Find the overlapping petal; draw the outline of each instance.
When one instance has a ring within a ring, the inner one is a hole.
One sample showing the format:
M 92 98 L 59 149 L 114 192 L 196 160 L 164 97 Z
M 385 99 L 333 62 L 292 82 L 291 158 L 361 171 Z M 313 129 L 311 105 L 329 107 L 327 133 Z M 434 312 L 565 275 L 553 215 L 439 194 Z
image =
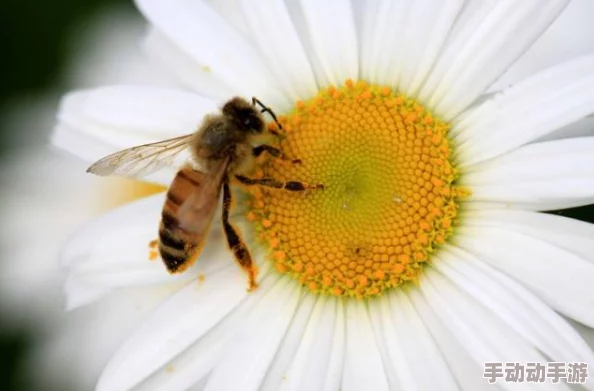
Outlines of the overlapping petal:
M 571 325 L 533 294 L 509 277 L 485 264 L 464 251 L 449 246 L 440 253 L 434 265 L 436 269 L 453 282 L 461 289 L 473 297 L 515 330 L 524 338 L 554 361 L 575 362 L 594 362 L 594 354 Z
M 522 233 L 540 239 L 569 251 L 594 264 L 594 225 L 586 222 L 555 215 L 530 211 L 497 209 L 477 210 L 465 213 L 464 220 L 464 225 L 470 227 L 495 227 Z
M 490 87 L 490 91 L 500 91 L 547 68 L 558 65 L 569 59 L 576 58 L 594 52 L 594 36 L 591 32 L 590 15 L 594 14 L 594 4 L 589 0 L 571 0 L 567 6 L 559 16 L 551 25 L 525 53 Z
M 590 203 L 594 197 L 594 137 L 585 137 L 543 142 L 524 146 L 504 155 L 469 168 L 462 176 L 460 183 L 472 190 L 471 200 L 525 205 L 531 205 L 535 208 L 545 210 L 548 204 L 555 204 L 561 209 Z
M 136 4 L 150 22 L 179 48 L 195 61 L 197 69 L 204 69 L 234 88 L 237 94 L 247 97 L 256 96 L 279 111 L 288 110 L 292 105 L 290 99 L 280 87 L 273 73 L 269 71 L 266 63 L 250 41 L 236 30 L 219 14 L 205 2 L 188 0 L 173 0 L 165 2 L 158 0 L 138 0 Z
M 462 390 L 467 391 L 472 391 L 481 389 L 484 385 L 485 380 L 482 376 L 482 367 L 483 363 L 476 362 L 469 352 L 464 341 L 456 337 L 454 332 L 450 331 L 448 324 L 440 319 L 435 311 L 418 289 L 412 289 L 405 294 L 413 305 L 415 310 L 431 334 L 433 340 L 442 353 L 453 376 L 455 376 L 457 383 Z M 498 384 L 494 384 L 489 387 L 498 390 L 502 389 Z
M 271 290 L 250 312 L 246 320 L 229 341 L 220 361 L 211 374 L 205 389 L 214 391 L 255 390 L 259 389 L 289 326 L 299 303 L 301 289 L 286 278 L 281 278 Z
M 315 75 L 319 87 L 325 87 L 331 84 L 336 85 L 343 82 L 347 79 L 357 80 L 359 70 L 357 36 L 353 7 L 350 0 L 332 0 L 321 2 L 314 0 L 301 0 L 288 2 L 289 10 L 295 26 L 305 49 Z
M 455 244 L 475 255 L 488 264 L 520 281 L 535 293 L 550 306 L 557 311 L 591 327 L 594 327 L 594 314 L 591 310 L 594 305 L 594 293 L 591 288 L 591 282 L 594 278 L 594 264 L 565 249 L 533 236 L 511 230 L 498 227 L 459 227 L 458 234 Z
M 201 283 L 191 282 L 163 303 L 122 346 L 106 366 L 96 390 L 129 390 L 187 348 L 215 326 L 237 306 L 246 297 L 245 286 L 245 277 L 238 268 L 230 267 L 216 273 L 211 274 Z M 217 296 L 217 300 L 210 299 Z
M 453 119 L 473 102 L 533 43 L 561 12 L 568 2 L 567 0 L 529 0 L 525 1 L 506 0 L 494 2 L 468 2 L 464 8 L 443 47 L 442 52 L 417 96 L 438 114 L 447 120 Z
M 272 72 L 278 81 L 279 87 L 286 91 L 290 99 L 294 102 L 298 100 L 312 98 L 317 92 L 317 84 L 307 56 L 305 50 L 291 19 L 287 6 L 283 0 L 274 0 L 263 2 L 254 2 L 250 0 L 242 0 L 241 5 L 244 16 L 257 46 Z
M 217 364 L 224 353 L 229 342 L 244 323 L 253 308 L 264 300 L 278 281 L 277 277 L 268 273 L 268 268 L 264 267 L 261 271 L 261 282 L 258 290 L 248 295 L 226 316 L 214 327 L 163 366 L 155 371 L 133 389 L 145 391 L 180 391 L 196 388 L 202 390 L 206 385 L 209 375 Z
M 261 391 L 278 391 L 287 378 L 286 372 L 298 349 L 313 310 L 315 304 L 318 298 L 312 295 L 305 295 L 301 297 L 297 310 L 294 315 L 289 327 L 285 334 L 276 354 L 259 389 Z M 324 352 L 319 353 L 324 354 Z
M 366 303 L 359 301 L 352 301 L 347 303 L 346 308 L 346 346 L 345 357 L 341 390 L 348 391 L 356 391 L 367 388 L 379 391 L 389 390 L 388 380 L 378 345 L 375 339 L 373 328 L 368 312 Z
M 407 94 L 415 96 L 435 62 L 463 4 L 461 0 L 435 1 L 386 1 L 368 1 L 362 3 L 362 26 L 360 32 L 360 51 L 361 77 L 370 82 L 390 85 Z M 423 46 L 417 43 L 423 41 Z
M 170 39 L 164 34 L 156 28 L 152 27 L 147 34 L 144 41 L 144 49 L 150 59 L 151 60 L 162 67 L 164 71 L 171 74 L 180 82 L 181 86 L 196 92 L 202 96 L 211 98 L 217 101 L 224 101 L 237 94 L 234 87 L 214 75 L 208 66 L 198 66 L 192 57 L 181 49 Z
M 458 386 L 444 357 L 409 299 L 403 291 L 392 292 L 386 296 L 369 302 L 369 310 L 375 333 L 378 346 L 382 352 L 384 366 L 391 389 L 409 390 L 414 389 L 430 389 L 457 390 Z M 431 373 L 431 376 L 423 376 L 427 373 Z
M 539 73 L 506 90 L 467 112 L 461 118 L 456 120 L 453 129 L 455 136 L 457 153 L 461 167 L 466 167 L 506 153 L 518 147 L 581 119 L 594 112 L 594 55 L 573 60 Z
M 475 361 L 481 365 L 486 362 L 546 362 L 545 357 L 535 348 L 530 345 L 510 327 L 497 318 L 495 314 L 488 311 L 477 302 L 435 270 L 427 269 L 420 284 L 420 290 L 433 310 L 458 341 L 463 343 L 468 352 Z M 554 390 L 568 388 L 561 384 L 548 384 L 538 385 L 544 388 Z M 508 382 L 500 384 L 503 389 L 517 389 L 518 384 Z M 525 389 L 530 389 L 530 384 L 521 384 Z M 485 338 L 486 334 L 490 338 Z
M 298 341 L 298 347 L 292 360 L 286 370 L 278 390 L 296 391 L 305 389 L 314 391 L 319 390 L 332 390 L 337 389 L 342 371 L 342 363 L 339 359 L 342 355 L 344 340 L 344 317 L 342 313 L 342 304 L 333 298 L 321 297 L 317 300 L 303 334 Z M 335 368 L 338 362 L 339 367 Z M 332 360 L 333 355 L 336 359 Z

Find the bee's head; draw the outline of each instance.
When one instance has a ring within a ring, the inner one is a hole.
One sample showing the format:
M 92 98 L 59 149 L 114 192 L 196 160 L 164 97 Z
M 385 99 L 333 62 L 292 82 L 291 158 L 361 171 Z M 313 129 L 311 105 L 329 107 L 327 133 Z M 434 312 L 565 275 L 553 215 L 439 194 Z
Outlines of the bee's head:
M 243 131 L 254 134 L 262 133 L 265 129 L 265 123 L 263 118 L 256 108 L 244 99 L 243 98 L 235 97 L 229 101 L 223 106 L 222 111 L 225 116 L 233 121 L 237 127 Z

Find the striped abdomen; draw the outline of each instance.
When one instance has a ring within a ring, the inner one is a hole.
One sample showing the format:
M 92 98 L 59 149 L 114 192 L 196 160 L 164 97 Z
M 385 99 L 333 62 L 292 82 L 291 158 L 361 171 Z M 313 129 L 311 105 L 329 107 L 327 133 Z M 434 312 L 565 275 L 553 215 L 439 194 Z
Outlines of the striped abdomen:
M 220 191 L 220 183 L 213 183 L 218 179 L 187 167 L 179 170 L 168 191 L 162 213 L 162 218 L 159 229 L 159 252 L 169 272 L 174 273 L 182 272 L 192 265 L 202 249 L 218 200 L 218 195 Z

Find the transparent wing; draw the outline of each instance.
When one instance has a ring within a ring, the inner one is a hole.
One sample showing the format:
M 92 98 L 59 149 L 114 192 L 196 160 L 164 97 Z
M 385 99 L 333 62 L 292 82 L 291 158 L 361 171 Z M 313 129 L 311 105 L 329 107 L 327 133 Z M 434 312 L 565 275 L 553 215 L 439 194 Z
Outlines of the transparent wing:
M 205 236 L 208 231 L 219 201 L 219 197 L 223 180 L 226 173 L 229 159 L 225 159 L 217 164 L 208 174 L 197 171 L 193 171 L 187 174 L 192 177 L 196 184 L 195 189 L 179 208 L 176 214 L 178 220 L 181 227 L 188 232 L 196 233 Z
M 94 163 L 87 171 L 102 176 L 114 175 L 132 177 L 140 177 L 145 176 L 154 172 L 173 165 L 175 160 L 182 151 L 187 150 L 193 136 L 193 134 L 186 135 L 158 142 L 138 146 L 123 150 L 107 156 Z

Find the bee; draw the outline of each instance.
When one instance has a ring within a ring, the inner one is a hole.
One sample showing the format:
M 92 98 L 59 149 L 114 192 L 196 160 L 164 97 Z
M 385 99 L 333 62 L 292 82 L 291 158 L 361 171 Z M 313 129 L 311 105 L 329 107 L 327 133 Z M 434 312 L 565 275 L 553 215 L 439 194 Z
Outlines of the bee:
M 187 164 L 178 171 L 167 191 L 158 232 L 158 251 L 169 273 L 181 273 L 193 265 L 201 252 L 219 202 L 221 190 L 223 194 L 222 223 L 228 245 L 238 263 L 248 275 L 250 291 L 257 287 L 257 271 L 249 251 L 236 228 L 229 220 L 232 197 L 230 186 L 231 177 L 237 179 L 239 183 L 248 186 L 261 186 L 298 192 L 314 189 L 322 189 L 322 185 L 312 185 L 298 181 L 281 181 L 274 178 L 250 178 L 244 174 L 253 168 L 256 158 L 266 152 L 272 157 L 299 164 L 301 160 L 287 158 L 279 148 L 266 144 L 255 145 L 256 137 L 267 132 L 263 113 L 269 113 L 281 131 L 282 127 L 273 111 L 253 97 L 251 103 L 240 97 L 234 97 L 222 106 L 220 113 L 207 115 L 196 132 L 167 140 L 126 149 L 107 156 L 94 163 L 87 171 L 99 175 L 145 176 L 169 165 L 183 150 L 189 150 L 195 164 Z M 268 130 L 275 136 L 280 136 L 276 131 Z

